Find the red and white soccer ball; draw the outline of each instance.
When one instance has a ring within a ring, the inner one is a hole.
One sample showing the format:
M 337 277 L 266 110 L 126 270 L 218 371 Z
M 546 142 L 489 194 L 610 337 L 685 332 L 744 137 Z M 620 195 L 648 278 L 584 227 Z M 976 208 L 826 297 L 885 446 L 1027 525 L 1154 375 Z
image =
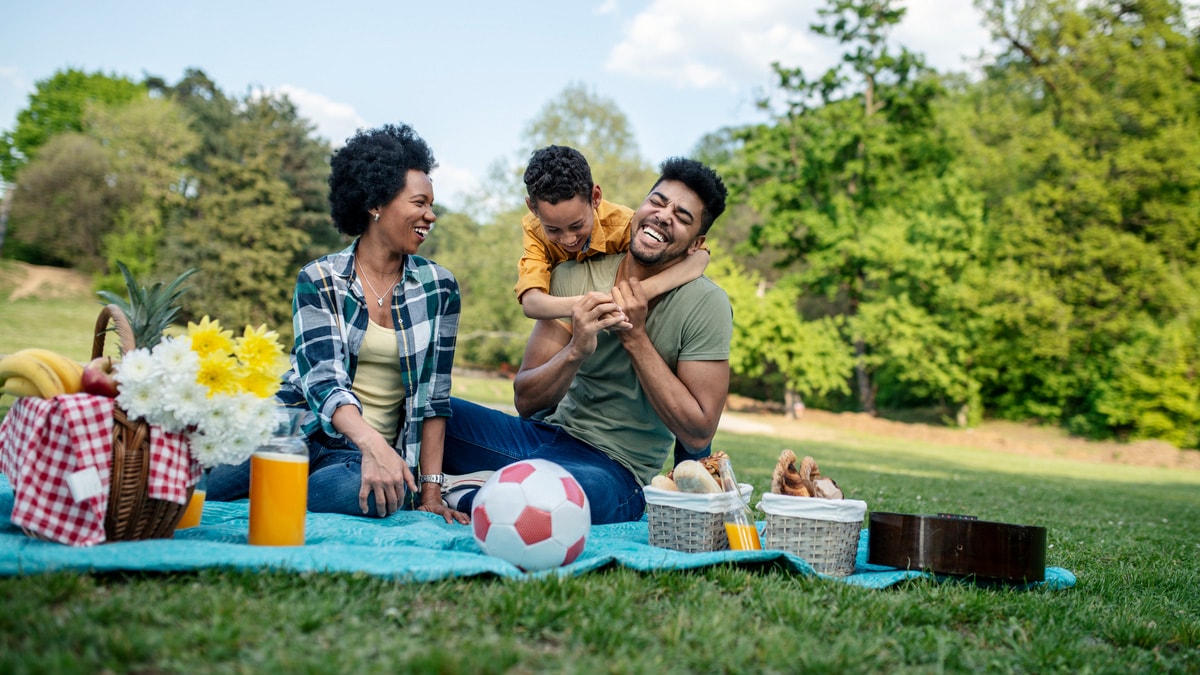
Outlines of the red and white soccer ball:
M 591 524 L 590 510 L 587 498 L 576 479 L 559 465 L 547 460 L 532 459 L 519 461 L 495 472 L 480 489 L 473 502 L 471 517 L 474 536 L 484 553 L 503 559 L 526 571 L 544 570 L 568 564 L 574 561 L 584 549 Z

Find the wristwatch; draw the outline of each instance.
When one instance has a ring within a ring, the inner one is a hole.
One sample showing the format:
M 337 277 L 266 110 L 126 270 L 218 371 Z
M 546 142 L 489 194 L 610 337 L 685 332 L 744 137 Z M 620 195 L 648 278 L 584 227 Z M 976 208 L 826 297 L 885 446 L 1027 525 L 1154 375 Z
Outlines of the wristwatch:
M 434 483 L 440 485 L 444 485 L 445 481 L 445 473 L 439 473 L 437 474 L 425 474 L 419 476 L 419 481 L 421 484 L 428 483 Z

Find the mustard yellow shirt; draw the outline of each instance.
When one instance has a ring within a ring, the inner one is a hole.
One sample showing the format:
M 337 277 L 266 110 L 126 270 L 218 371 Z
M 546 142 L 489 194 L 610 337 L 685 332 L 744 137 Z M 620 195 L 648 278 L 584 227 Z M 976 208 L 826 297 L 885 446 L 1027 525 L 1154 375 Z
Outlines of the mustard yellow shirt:
M 555 266 L 567 260 L 581 261 L 592 256 L 627 251 L 630 240 L 630 225 L 634 211 L 628 207 L 602 200 L 594 212 L 594 226 L 587 247 L 577 253 L 572 253 L 547 240 L 540 220 L 531 213 L 527 213 L 522 220 L 524 251 L 518 265 L 518 281 L 514 289 L 519 300 L 526 291 L 536 289 L 549 293 L 551 273 Z

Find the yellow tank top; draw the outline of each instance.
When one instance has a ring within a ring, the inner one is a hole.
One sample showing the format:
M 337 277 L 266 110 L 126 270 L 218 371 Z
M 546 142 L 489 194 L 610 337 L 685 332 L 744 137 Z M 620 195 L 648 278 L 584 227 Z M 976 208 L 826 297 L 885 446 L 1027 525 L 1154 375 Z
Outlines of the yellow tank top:
M 352 388 L 362 405 L 364 418 L 373 428 L 390 441 L 395 440 L 402 418 L 405 399 L 405 390 L 398 351 L 396 332 L 370 320 L 359 352 L 356 373 Z

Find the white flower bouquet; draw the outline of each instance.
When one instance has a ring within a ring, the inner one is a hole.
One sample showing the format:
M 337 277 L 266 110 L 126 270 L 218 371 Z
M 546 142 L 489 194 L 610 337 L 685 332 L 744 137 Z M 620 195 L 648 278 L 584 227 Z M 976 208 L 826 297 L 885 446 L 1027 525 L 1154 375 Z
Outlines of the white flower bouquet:
M 247 326 L 242 335 L 234 339 L 231 331 L 223 330 L 218 322 L 206 316 L 198 323 L 189 323 L 186 332 L 174 337 L 165 337 L 153 348 L 139 348 L 125 353 L 117 367 L 114 377 L 119 386 L 116 400 L 131 419 L 140 419 L 169 431 L 183 433 L 188 439 L 193 458 L 207 469 L 222 464 L 238 464 L 248 459 L 255 449 L 271 437 L 279 422 L 274 397 L 287 362 L 276 333 L 261 326 L 256 329 Z

